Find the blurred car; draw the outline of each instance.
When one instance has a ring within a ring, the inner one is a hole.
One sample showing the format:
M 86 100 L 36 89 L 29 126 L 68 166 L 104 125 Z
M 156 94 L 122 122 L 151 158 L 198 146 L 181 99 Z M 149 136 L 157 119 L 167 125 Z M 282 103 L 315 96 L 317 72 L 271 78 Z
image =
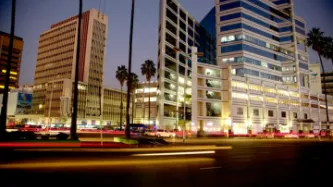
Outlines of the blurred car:
M 309 133 L 304 136 L 307 138 L 315 138 L 315 134 L 311 133 Z
M 159 137 L 171 137 L 169 138 L 174 137 L 176 136 L 176 133 L 173 131 L 171 131 L 160 129 L 158 131 L 157 129 L 156 136 Z
M 299 135 L 297 134 L 287 134 L 286 133 L 285 138 L 299 138 Z
M 156 136 L 156 131 L 148 129 L 146 131 L 145 129 L 144 136 Z

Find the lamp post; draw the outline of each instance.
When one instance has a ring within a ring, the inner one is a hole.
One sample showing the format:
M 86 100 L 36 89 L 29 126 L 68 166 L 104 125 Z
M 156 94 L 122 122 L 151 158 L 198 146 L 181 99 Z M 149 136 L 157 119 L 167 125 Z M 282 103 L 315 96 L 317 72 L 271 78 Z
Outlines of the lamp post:
M 187 54 L 185 52 L 185 61 L 186 59 L 185 66 L 184 83 L 184 109 L 183 113 L 184 127 L 182 129 L 182 133 L 183 143 L 185 143 L 186 137 L 186 105 L 186 92 L 188 81 L 188 61 L 187 61 L 193 54 Z M 178 48 L 174 47 L 173 50 L 175 53 L 179 53 L 181 50 Z M 197 53 L 193 53 L 195 54 L 193 55 L 202 56 L 205 54 L 201 52 L 198 52 Z M 179 116 L 179 113 L 178 114 Z
M 135 0 L 132 0 L 131 13 L 130 31 L 129 46 L 129 54 L 128 69 L 128 73 L 129 77 L 131 75 L 132 61 L 132 55 L 133 31 L 134 14 L 135 4 Z M 130 101 L 132 81 L 131 79 L 128 79 L 127 84 L 127 89 L 128 87 L 127 94 L 126 113 L 126 122 L 125 133 L 127 138 L 131 137 L 130 136 Z

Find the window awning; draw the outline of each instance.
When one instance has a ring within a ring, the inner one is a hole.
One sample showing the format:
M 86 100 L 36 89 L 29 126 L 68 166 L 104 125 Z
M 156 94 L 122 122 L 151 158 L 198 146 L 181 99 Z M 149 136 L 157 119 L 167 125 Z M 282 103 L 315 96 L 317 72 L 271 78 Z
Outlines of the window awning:
M 315 123 L 315 121 L 311 119 L 298 119 L 297 122 L 304 123 Z

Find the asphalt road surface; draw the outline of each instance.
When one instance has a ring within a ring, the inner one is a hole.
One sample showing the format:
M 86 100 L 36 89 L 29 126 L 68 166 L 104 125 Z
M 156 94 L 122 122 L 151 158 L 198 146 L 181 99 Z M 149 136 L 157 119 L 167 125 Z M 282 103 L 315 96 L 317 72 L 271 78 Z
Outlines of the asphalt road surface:
M 121 150 L 109 149 L 31 149 L 1 150 L 0 163 L 0 187 L 27 186 L 127 186 L 152 186 L 156 187 L 163 186 L 169 187 L 174 186 L 190 187 L 197 186 L 263 186 L 267 187 L 274 186 L 333 186 L 332 176 L 333 142 L 306 142 L 288 141 L 284 142 L 262 141 L 244 141 L 234 142 L 230 141 L 217 146 L 216 149 L 208 147 L 204 149 L 193 150 L 187 149 L 163 150 L 159 148 L 151 149 L 125 149 Z

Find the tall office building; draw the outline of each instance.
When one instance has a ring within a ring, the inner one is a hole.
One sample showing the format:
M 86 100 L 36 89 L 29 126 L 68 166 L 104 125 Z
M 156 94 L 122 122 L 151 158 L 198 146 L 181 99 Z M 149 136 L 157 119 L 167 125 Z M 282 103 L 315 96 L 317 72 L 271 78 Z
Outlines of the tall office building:
M 177 1 L 169 0 L 160 0 L 160 7 L 159 41 L 158 64 L 158 96 L 157 119 L 157 125 L 163 128 L 173 129 L 182 126 L 186 123 L 188 127 L 196 119 L 197 108 L 192 106 L 198 104 L 196 99 L 197 91 L 197 61 L 200 61 L 200 71 L 205 71 L 207 70 L 212 72 L 211 79 L 200 79 L 202 86 L 207 85 L 207 88 L 202 88 L 201 93 L 205 94 L 210 91 L 220 87 L 219 75 L 220 77 L 219 69 L 216 65 L 216 52 L 215 35 L 211 33 L 215 33 L 215 9 L 213 8 L 201 23 L 195 20 Z M 208 117 L 213 116 L 218 116 L 222 111 L 217 108 L 214 112 L 213 108 Z M 206 108 L 202 105 L 206 105 L 210 108 L 217 104 L 201 102 L 199 107 Z M 204 120 L 208 116 L 204 115 L 200 121 Z M 200 57 L 198 60 L 198 54 L 201 54 Z M 191 79 L 195 79 L 193 83 Z
M 14 39 L 11 61 L 11 67 L 9 83 L 9 89 L 12 90 L 16 88 L 18 88 L 18 84 L 20 72 L 21 60 L 24 42 L 22 38 L 15 36 Z M 4 85 L 7 67 L 8 54 L 9 50 L 10 36 L 8 33 L 2 32 L 0 30 L 0 83 L 0 94 L 2 94 L 4 90 Z
M 159 71 L 158 100 L 158 125 L 162 128 L 173 128 L 182 123 L 184 108 L 186 108 L 186 122 L 190 119 L 191 123 L 186 126 L 192 129 L 201 129 L 205 131 L 231 131 L 237 134 L 257 133 L 265 131 L 276 131 L 285 132 L 301 130 L 306 131 L 328 127 L 325 125 L 326 119 L 324 97 L 321 93 L 311 94 L 310 89 L 310 78 L 308 49 L 306 45 L 306 25 L 304 20 L 294 14 L 294 5 L 292 0 L 216 0 L 215 6 L 200 23 L 195 21 L 180 5 L 176 0 L 160 0 L 160 11 L 158 66 Z M 329 113 L 333 116 L 333 103 L 329 99 Z M 211 42 L 212 38 L 216 42 Z M 184 95 L 184 86 L 186 90 Z
M 77 46 L 78 28 L 78 16 L 74 16 L 52 25 L 50 29 L 41 33 L 39 42 L 36 69 L 35 73 L 32 109 L 33 113 L 40 113 L 47 117 L 68 117 L 71 113 L 71 106 L 73 95 L 73 85 L 75 73 L 75 67 Z M 105 54 L 106 41 L 108 22 L 108 17 L 94 8 L 83 13 L 82 17 L 81 34 L 79 70 L 79 85 L 78 118 L 84 119 L 88 118 L 99 119 L 101 115 L 101 101 L 103 94 L 103 81 Z

